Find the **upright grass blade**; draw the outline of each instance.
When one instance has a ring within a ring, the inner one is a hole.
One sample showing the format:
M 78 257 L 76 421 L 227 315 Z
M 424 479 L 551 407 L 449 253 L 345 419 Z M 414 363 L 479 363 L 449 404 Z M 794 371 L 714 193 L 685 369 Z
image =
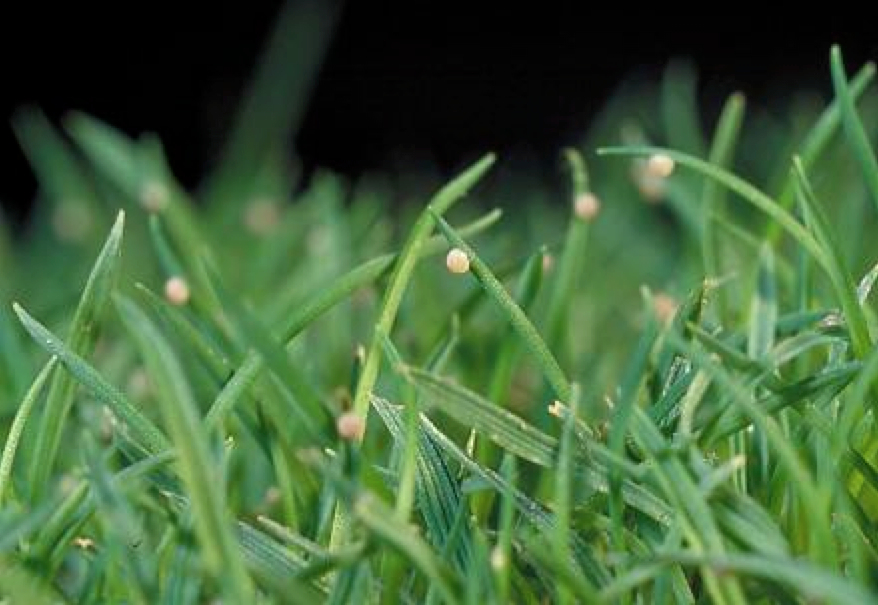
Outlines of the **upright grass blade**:
M 708 278 L 719 278 L 722 273 L 720 265 L 721 252 L 714 223 L 725 218 L 725 191 L 713 179 L 705 178 L 702 194 L 702 255 L 705 273 Z M 735 93 L 729 97 L 724 106 L 715 131 L 708 158 L 711 164 L 727 169 L 732 165 L 740 131 L 744 116 L 745 101 L 742 93 Z M 721 288 L 717 291 L 719 316 L 726 317 L 725 306 L 725 291 Z
M 242 103 L 237 117 L 225 144 L 219 164 L 207 183 L 205 198 L 212 201 L 216 211 L 225 217 L 238 215 L 231 209 L 248 200 L 258 174 L 273 153 L 285 150 L 291 143 L 307 107 L 307 101 L 329 42 L 337 12 L 332 3 L 309 0 L 304 2 L 288 2 L 283 4 L 270 38 L 260 57 L 260 63 Z
M 232 602 L 249 602 L 253 597 L 253 588 L 236 543 L 222 491 L 224 484 L 217 475 L 216 465 L 212 462 L 206 436 L 199 422 L 192 394 L 175 353 L 149 317 L 128 299 L 117 298 L 117 307 L 127 329 L 136 343 L 155 383 L 158 403 L 179 457 L 179 470 L 192 502 L 195 531 L 202 546 L 205 563 L 211 575 Z
M 868 136 L 857 113 L 852 92 L 848 84 L 840 48 L 833 45 L 830 55 L 831 71 L 834 90 L 840 105 L 841 114 L 845 132 L 848 141 L 860 166 L 865 183 L 877 208 L 878 208 L 878 161 L 869 142 Z
M 540 366 L 547 381 L 553 390 L 557 398 L 563 402 L 570 402 L 570 383 L 543 339 L 526 315 L 483 261 L 477 256 L 475 252 L 447 222 L 437 213 L 430 208 L 431 214 L 450 244 L 459 248 L 466 254 L 471 264 L 472 270 L 483 289 L 505 315 L 510 324 L 523 340 L 524 344 Z
M 493 154 L 489 154 L 446 185 L 434 196 L 413 227 L 405 244 L 396 261 L 385 293 L 376 327 L 376 334 L 381 333 L 390 335 L 405 291 L 425 243 L 433 228 L 435 216 L 440 216 L 464 196 L 484 175 L 496 160 Z M 375 336 L 371 340 L 360 375 L 353 401 L 353 410 L 357 414 L 365 418 L 369 405 L 369 397 L 378 375 L 381 354 L 379 337 Z
M 863 359 L 868 353 L 872 344 L 862 307 L 857 298 L 857 287 L 853 277 L 845 262 L 838 237 L 816 197 L 806 175 L 801 161 L 794 159 L 793 165 L 802 204 L 816 238 L 825 251 L 825 256 L 828 264 L 825 268 L 845 317 L 854 352 L 858 359 Z
M 56 366 L 57 358 L 52 356 L 34 380 L 19 407 L 8 433 L 0 462 L 0 506 L 3 505 L 4 497 L 10 483 L 12 470 L 20 439 L 32 410 L 43 390 L 44 385 Z
M 556 350 L 563 351 L 562 340 L 562 332 L 567 320 L 572 296 L 581 282 L 590 226 L 589 222 L 578 216 L 574 211 L 570 217 L 561 255 L 553 280 L 546 316 L 546 339 L 549 346 Z M 568 149 L 563 153 L 570 175 L 575 210 L 575 200 L 588 192 L 589 183 L 586 165 L 580 154 L 575 149 Z
M 838 131 L 843 119 L 842 99 L 838 96 L 825 108 L 821 115 L 808 132 L 798 147 L 798 153 L 805 168 L 810 169 L 823 154 Z M 875 77 L 876 69 L 873 63 L 865 64 L 849 83 L 849 89 L 851 101 L 855 102 L 860 99 Z M 777 199 L 783 208 L 790 209 L 796 201 L 796 183 L 791 173 Z M 766 237 L 771 244 L 776 244 L 781 229 L 777 223 L 769 221 L 765 229 Z
M 103 314 L 115 285 L 121 264 L 121 248 L 124 226 L 124 213 L 120 211 L 88 278 L 68 332 L 68 346 L 73 355 L 84 356 L 91 352 Z M 52 378 L 43 413 L 38 424 L 29 473 L 30 479 L 30 499 L 36 502 L 43 496 L 54 466 L 63 429 L 75 396 L 77 382 L 67 373 L 58 373 Z

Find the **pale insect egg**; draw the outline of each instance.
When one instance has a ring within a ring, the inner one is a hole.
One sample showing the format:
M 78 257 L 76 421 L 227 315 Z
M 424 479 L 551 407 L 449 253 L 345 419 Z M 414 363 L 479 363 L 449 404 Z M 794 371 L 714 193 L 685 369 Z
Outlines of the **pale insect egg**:
M 164 291 L 166 299 L 172 304 L 176 306 L 180 306 L 184 305 L 189 301 L 190 295 L 190 290 L 187 282 L 181 276 L 174 276 L 165 281 Z
M 675 167 L 675 163 L 673 159 L 667 155 L 659 153 L 651 156 L 647 162 L 647 170 L 650 175 L 660 178 L 668 178 L 673 172 Z
M 464 251 L 458 248 L 452 248 L 448 253 L 446 257 L 446 266 L 451 273 L 458 274 L 462 274 L 468 272 L 470 268 L 470 259 Z
M 336 425 L 337 432 L 341 438 L 350 441 L 361 440 L 365 432 L 365 422 L 360 416 L 353 412 L 349 411 L 344 413 L 337 418 Z
M 587 192 L 577 196 L 574 202 L 574 212 L 579 219 L 586 221 L 591 221 L 596 218 L 600 210 L 600 201 L 593 193 Z

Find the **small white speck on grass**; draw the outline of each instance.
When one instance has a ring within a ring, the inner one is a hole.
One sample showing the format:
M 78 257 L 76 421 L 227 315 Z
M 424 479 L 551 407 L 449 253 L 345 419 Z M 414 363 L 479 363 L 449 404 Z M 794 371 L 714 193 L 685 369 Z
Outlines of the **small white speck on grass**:
M 446 266 L 449 271 L 454 274 L 463 274 L 468 272 L 470 268 L 470 259 L 464 251 L 458 248 L 452 248 L 448 253 L 446 257 Z
M 190 296 L 190 290 L 187 282 L 181 276 L 173 276 L 165 282 L 164 291 L 166 299 L 173 305 L 178 306 L 182 306 L 188 303 Z
M 560 401 L 555 401 L 548 406 L 548 413 L 553 416 L 557 418 L 563 418 L 564 410 L 564 406 Z
M 577 196 L 574 202 L 574 212 L 579 219 L 589 222 L 594 221 L 600 211 L 601 204 L 599 198 L 591 192 L 587 192 Z
M 490 563 L 493 570 L 497 572 L 501 571 L 507 567 L 508 561 L 503 549 L 498 545 L 493 548 L 490 554 Z
M 337 418 L 336 425 L 337 431 L 340 437 L 348 441 L 361 440 L 365 432 L 365 422 L 360 416 L 353 412 L 349 411 L 344 413 Z
M 144 184 L 140 193 L 140 203 L 149 213 L 157 213 L 162 211 L 166 206 L 169 200 L 169 193 L 165 185 L 156 181 L 151 181 Z
M 73 546 L 82 550 L 95 550 L 95 543 L 93 539 L 86 537 L 80 536 L 76 536 L 72 541 Z
M 673 173 L 675 166 L 674 160 L 670 157 L 664 154 L 659 153 L 651 156 L 648 158 L 646 166 L 647 172 L 652 175 L 659 178 L 667 178 Z
M 552 271 L 555 264 L 555 260 L 554 256 L 548 253 L 544 253 L 542 260 L 542 267 L 543 273 L 548 273 Z

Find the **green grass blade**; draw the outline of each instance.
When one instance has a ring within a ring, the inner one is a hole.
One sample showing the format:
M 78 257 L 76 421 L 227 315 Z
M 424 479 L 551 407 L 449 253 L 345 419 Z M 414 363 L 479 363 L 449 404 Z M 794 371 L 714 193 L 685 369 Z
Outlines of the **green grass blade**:
M 678 163 L 696 171 L 724 186 L 761 211 L 774 220 L 826 270 L 829 264 L 821 247 L 807 229 L 773 199 L 736 175 L 695 157 L 680 152 L 658 147 L 610 147 L 597 150 L 600 155 L 648 156 L 656 154 L 666 155 Z
M 234 602 L 247 602 L 252 599 L 253 589 L 236 543 L 221 489 L 224 484 L 217 475 L 216 464 L 212 462 L 206 436 L 200 424 L 192 394 L 176 355 L 151 319 L 133 303 L 123 298 L 117 298 L 117 307 L 125 325 L 134 340 L 156 386 L 158 404 L 178 454 L 178 468 L 191 499 L 196 533 L 204 549 L 203 554 L 207 568 L 226 596 Z
M 72 354 L 84 357 L 91 352 L 106 307 L 117 280 L 121 265 L 121 249 L 124 226 L 124 213 L 120 211 L 88 278 L 68 332 L 67 346 Z M 57 373 L 52 379 L 43 412 L 40 418 L 30 467 L 31 487 L 30 498 L 38 500 L 44 493 L 54 466 L 64 426 L 75 396 L 76 382 L 68 373 Z M 45 342 L 40 342 L 40 346 L 46 346 Z
M 724 191 L 715 180 L 707 178 L 704 182 L 702 193 L 702 254 L 705 273 L 708 278 L 719 278 L 723 272 L 720 266 L 721 253 L 714 223 L 725 216 Z M 743 94 L 735 93 L 729 97 L 724 106 L 715 131 L 708 158 L 710 163 L 728 170 L 733 163 L 735 151 L 744 117 L 745 102 Z M 720 317 L 726 317 L 725 308 L 725 293 L 721 288 L 717 294 Z
M 48 353 L 57 357 L 72 378 L 84 387 L 100 402 L 104 404 L 126 424 L 132 438 L 149 453 L 155 455 L 170 449 L 170 443 L 159 429 L 117 388 L 104 379 L 91 365 L 75 353 L 62 341 L 48 330 L 19 306 L 15 304 L 14 309 L 22 324 L 37 344 L 45 348 Z
M 505 451 L 542 466 L 550 467 L 554 465 L 557 440 L 541 431 L 514 414 L 450 380 L 415 368 L 403 368 L 403 374 L 422 394 L 428 403 L 442 410 L 466 427 L 470 427 L 484 435 Z
M 20 405 L 8 432 L 0 463 L 0 506 L 2 506 L 5 494 L 10 482 L 14 461 L 17 453 L 19 441 L 32 410 L 43 390 L 44 385 L 56 366 L 57 358 L 53 356 L 46 364 L 34 380 Z
M 878 208 L 878 161 L 871 146 L 865 129 L 857 113 L 853 95 L 848 84 L 841 52 L 838 46 L 832 46 L 830 60 L 833 85 L 840 106 L 844 130 L 848 141 L 860 166 L 865 183 L 877 208 Z
M 570 382 L 538 332 L 519 305 L 512 298 L 494 274 L 475 252 L 449 224 L 437 213 L 431 209 L 431 213 L 438 226 L 450 243 L 463 251 L 468 257 L 474 274 L 487 295 L 491 298 L 504 314 L 513 328 L 522 339 L 525 346 L 540 366 L 547 381 L 553 390 L 557 398 L 563 402 L 570 402 Z

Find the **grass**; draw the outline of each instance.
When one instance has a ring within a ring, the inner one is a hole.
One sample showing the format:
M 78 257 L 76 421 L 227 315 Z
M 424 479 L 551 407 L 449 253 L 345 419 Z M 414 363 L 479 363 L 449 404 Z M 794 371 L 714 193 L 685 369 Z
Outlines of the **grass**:
M 194 194 L 177 184 L 155 136 L 132 138 L 84 114 L 71 114 L 58 128 L 32 107 L 15 114 L 14 128 L 39 180 L 40 199 L 23 233 L 0 221 L 0 438 L 0 603 L 545 603 L 878 603 L 878 457 L 875 283 L 878 102 L 870 64 L 848 80 L 839 49 L 832 48 L 828 72 L 835 97 L 818 106 L 811 97 L 787 98 L 781 121 L 758 101 L 732 92 L 713 129 L 704 129 L 697 110 L 697 76 L 687 64 L 674 63 L 659 83 L 622 88 L 578 145 L 563 150 L 554 188 L 526 174 L 495 175 L 504 158 L 486 154 L 444 185 L 424 176 L 421 201 L 399 203 L 378 179 L 353 183 L 326 171 L 300 184 L 283 164 L 315 67 L 301 62 L 274 95 L 267 92 L 286 55 L 318 55 L 333 14 L 283 15 L 218 168 Z M 455 247 L 470 261 L 464 274 L 448 272 L 440 258 Z M 162 294 L 171 277 L 184 280 L 188 293 Z M 289 28 L 317 36 L 290 49 Z M 527 203 L 488 211 L 495 201 L 514 198 Z

